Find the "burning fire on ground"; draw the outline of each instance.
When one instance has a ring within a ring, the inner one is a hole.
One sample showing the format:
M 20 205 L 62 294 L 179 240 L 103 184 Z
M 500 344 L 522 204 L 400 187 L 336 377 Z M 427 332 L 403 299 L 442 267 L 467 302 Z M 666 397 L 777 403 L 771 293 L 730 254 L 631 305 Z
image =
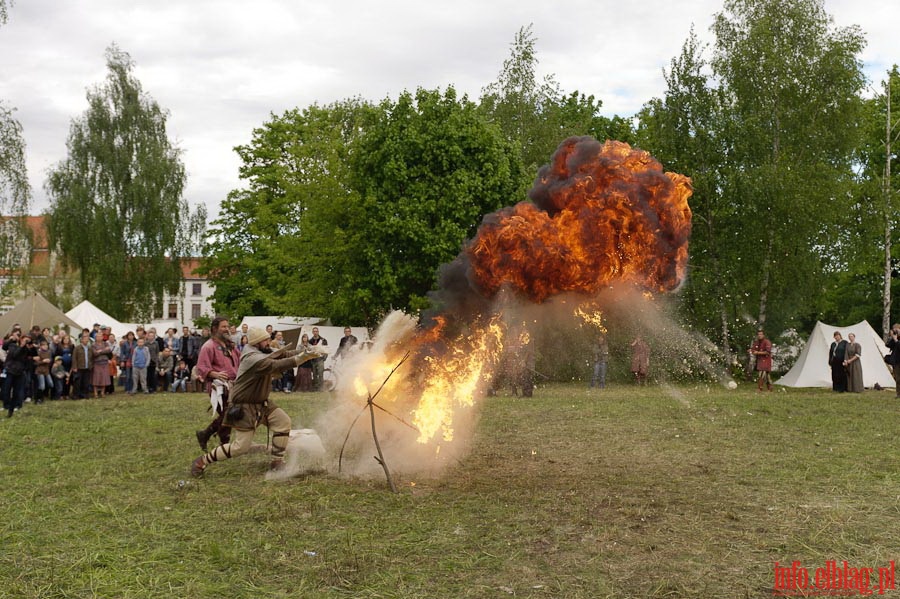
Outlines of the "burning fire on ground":
M 376 333 L 374 346 L 349 357 L 339 366 L 337 403 L 317 425 L 334 451 L 369 396 L 377 394 L 379 438 L 394 467 L 409 473 L 435 473 L 466 451 L 477 399 L 486 393 L 507 344 L 522 349 L 520 306 L 540 306 L 565 293 L 584 298 L 573 315 L 605 332 L 602 310 L 592 303 L 595 296 L 616 285 L 628 285 L 653 293 L 672 291 L 682 283 L 686 270 L 691 222 L 689 178 L 666 171 L 648 153 L 614 140 L 601 144 L 589 136 L 566 139 L 539 174 L 527 201 L 486 216 L 477 233 L 453 262 L 441 268 L 439 290 L 431 297 L 436 307 L 423 326 L 400 312 L 389 315 Z M 357 474 L 378 472 L 380 467 L 372 461 L 371 430 L 358 424 L 348 439 L 348 454 L 360 457 L 348 470 Z M 391 371 L 408 350 L 409 361 L 391 375 Z

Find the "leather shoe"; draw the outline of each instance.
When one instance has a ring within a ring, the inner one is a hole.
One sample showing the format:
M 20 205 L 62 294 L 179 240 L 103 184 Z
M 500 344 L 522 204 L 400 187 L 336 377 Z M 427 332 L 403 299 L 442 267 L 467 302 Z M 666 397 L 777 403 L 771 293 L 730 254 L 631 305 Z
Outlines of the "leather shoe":
M 208 452 L 208 442 L 211 435 L 205 430 L 198 430 L 196 433 L 196 437 L 199 444 L 201 448 L 204 452 Z
M 190 470 L 191 476 L 198 477 L 202 475 L 207 465 L 204 460 L 204 456 L 200 456 L 192 462 Z

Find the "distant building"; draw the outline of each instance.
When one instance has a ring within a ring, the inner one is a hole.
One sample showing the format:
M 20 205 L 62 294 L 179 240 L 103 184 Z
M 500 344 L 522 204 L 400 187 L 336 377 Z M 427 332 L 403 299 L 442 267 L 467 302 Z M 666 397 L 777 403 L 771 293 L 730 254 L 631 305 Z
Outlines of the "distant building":
M 55 279 L 64 274 L 58 256 L 50 249 L 46 226 L 46 217 L 42 215 L 17 218 L 8 216 L 0 218 L 0 315 L 16 305 L 23 295 L 24 289 L 18 287 L 13 295 L 7 293 L 8 287 L 23 276 L 31 279 L 28 288 L 45 287 L 53 284 Z M 201 262 L 200 258 L 181 259 L 183 278 L 180 297 L 165 294 L 161 314 L 154 315 L 156 319 L 176 320 L 190 326 L 197 317 L 214 315 L 211 298 L 214 288 L 206 277 L 196 272 Z M 80 302 L 80 292 L 76 288 L 73 299 Z
M 183 279 L 181 293 L 181 297 L 166 295 L 163 302 L 163 314 L 157 315 L 160 319 L 175 320 L 192 327 L 194 320 L 202 316 L 214 317 L 214 313 L 211 298 L 214 288 L 205 275 L 201 275 L 196 272 L 202 261 L 198 258 L 187 258 L 181 260 Z
M 33 279 L 47 280 L 51 274 L 58 275 L 60 267 L 55 255 L 50 250 L 44 216 L 28 216 L 22 217 L 0 216 L 0 313 L 4 313 L 17 303 L 23 294 L 24 289 L 17 289 L 12 293 L 10 287 L 16 280 L 26 276 Z

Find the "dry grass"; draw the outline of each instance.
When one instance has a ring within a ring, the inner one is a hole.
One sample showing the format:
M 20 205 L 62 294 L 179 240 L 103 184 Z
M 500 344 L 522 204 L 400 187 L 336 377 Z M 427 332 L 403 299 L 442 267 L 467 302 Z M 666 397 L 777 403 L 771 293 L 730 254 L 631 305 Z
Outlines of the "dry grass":
M 793 391 L 759 395 L 747 388 L 732 392 L 716 387 L 612 387 L 601 394 L 573 385 L 541 387 L 533 400 L 499 397 L 484 401 L 473 453 L 441 480 L 402 480 L 401 494 L 388 494 L 383 480 L 343 480 L 325 474 L 276 483 L 263 481 L 264 456 L 249 456 L 219 465 L 198 482 L 186 475 L 196 451 L 192 432 L 205 422 L 205 399 L 198 395 L 56 403 L 30 407 L 0 424 L 3 518 L 0 528 L 0 597 L 647 597 L 771 597 L 774 562 L 800 561 L 812 570 L 833 559 L 859 567 L 879 567 L 900 555 L 900 479 L 896 438 L 899 405 L 890 392 L 837 396 L 825 391 Z M 279 401 L 301 426 L 328 403 L 325 395 L 294 395 Z

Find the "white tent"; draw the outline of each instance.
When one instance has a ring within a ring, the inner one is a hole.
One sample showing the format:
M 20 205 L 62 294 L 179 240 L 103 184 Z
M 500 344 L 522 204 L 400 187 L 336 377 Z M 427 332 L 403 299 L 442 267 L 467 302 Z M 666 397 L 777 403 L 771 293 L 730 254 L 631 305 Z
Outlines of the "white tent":
M 94 323 L 110 326 L 112 332 L 117 338 L 121 338 L 128 330 L 135 330 L 131 325 L 120 322 L 87 300 L 85 300 L 66 313 L 67 316 L 79 324 L 83 328 L 91 329 Z
M 239 330 L 242 324 L 246 324 L 250 327 L 254 327 L 264 329 L 268 325 L 272 325 L 274 331 L 286 331 L 296 329 L 297 327 L 319 325 L 324 325 L 328 324 L 328 319 L 315 317 L 275 316 L 245 316 L 238 327 Z
M 832 387 L 831 370 L 828 363 L 830 347 L 835 332 L 840 332 L 845 340 L 851 332 L 856 335 L 856 341 L 862 346 L 861 360 L 864 386 L 870 388 L 876 383 L 883 387 L 894 387 L 895 383 L 891 373 L 882 357 L 888 352 L 882 339 L 866 320 L 856 324 L 842 327 L 831 326 L 817 321 L 812 333 L 794 365 L 776 384 L 792 387 Z

